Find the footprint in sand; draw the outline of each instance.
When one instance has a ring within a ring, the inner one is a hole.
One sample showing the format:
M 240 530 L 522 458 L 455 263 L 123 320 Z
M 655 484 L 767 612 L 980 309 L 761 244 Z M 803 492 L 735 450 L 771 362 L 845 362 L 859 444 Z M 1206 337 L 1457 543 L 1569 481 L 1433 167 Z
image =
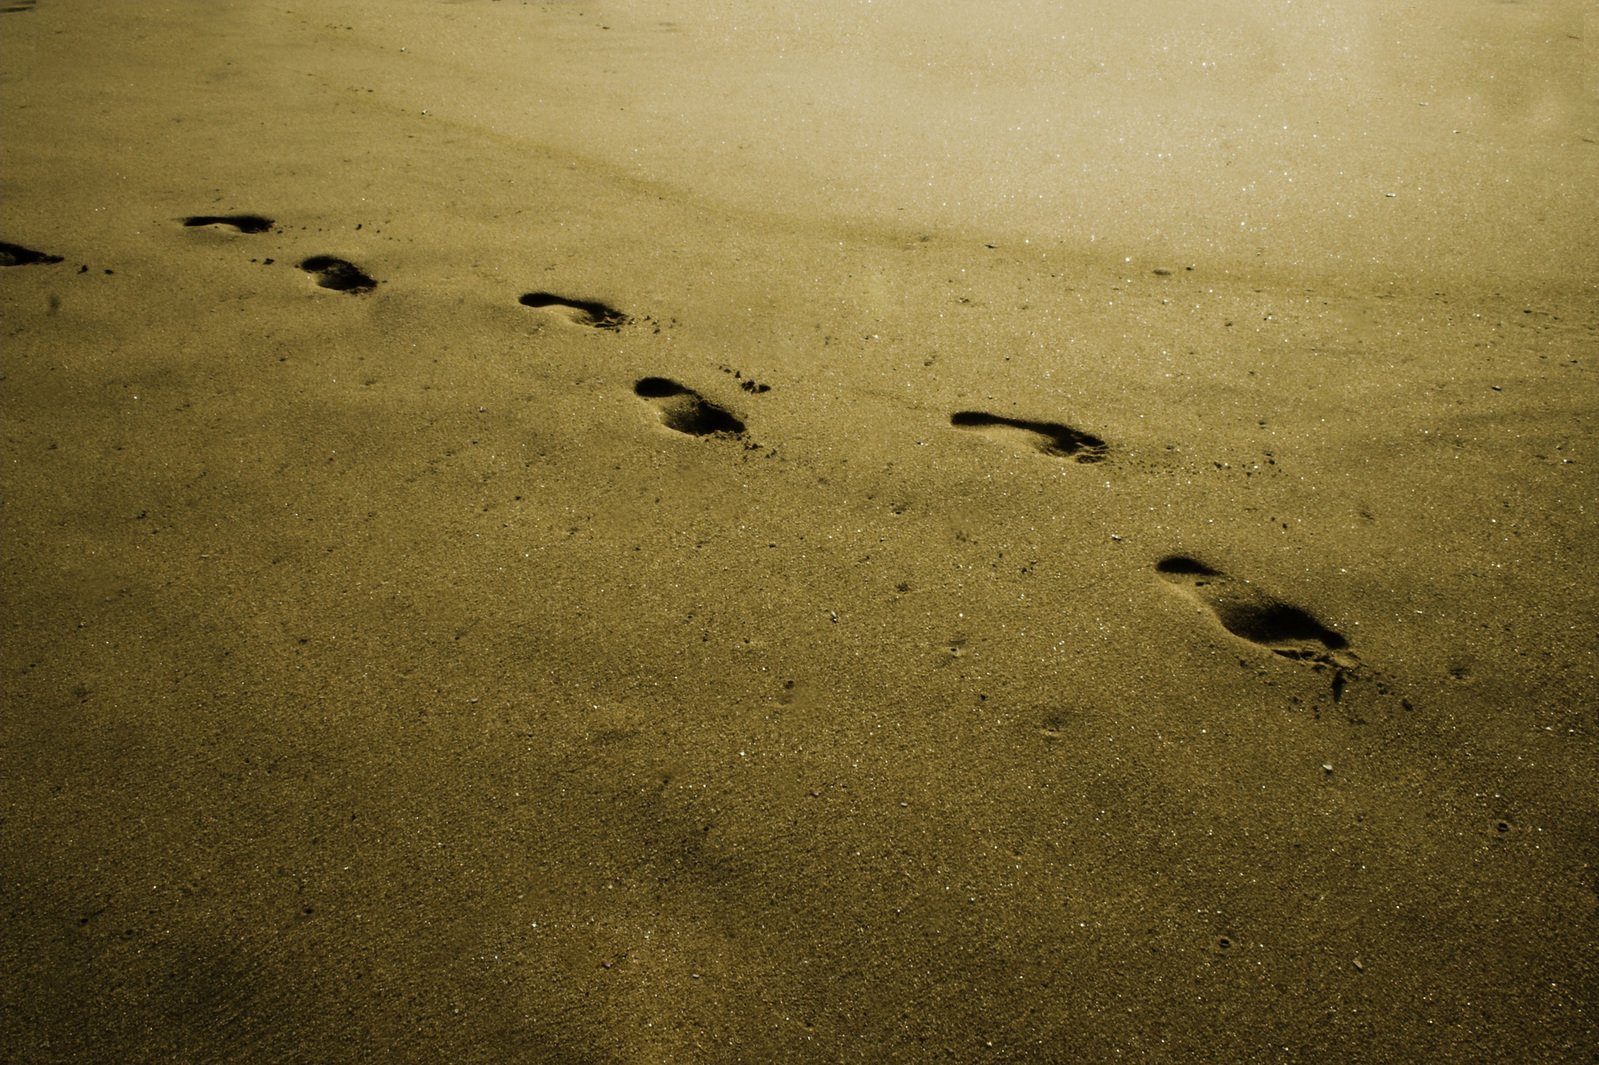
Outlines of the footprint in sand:
M 376 282 L 362 270 L 349 261 L 331 256 L 320 255 L 305 259 L 299 265 L 301 269 L 315 275 L 318 286 L 337 291 L 359 294 L 372 291 L 376 286 Z
M 238 214 L 234 215 L 199 215 L 186 217 L 182 221 L 185 227 L 221 226 L 231 228 L 241 233 L 256 234 L 268 231 L 274 224 L 273 220 L 263 216 L 251 214 Z
M 1348 641 L 1305 610 L 1279 600 L 1247 584 L 1188 556 L 1165 557 L 1155 566 L 1158 573 L 1177 590 L 1211 611 L 1227 632 L 1290 659 L 1334 667 L 1334 696 L 1341 694 L 1345 674 L 1359 667 L 1359 660 L 1348 648 Z
M 662 422 L 673 430 L 693 436 L 727 435 L 736 436 L 745 433 L 744 423 L 727 410 L 706 400 L 697 392 L 667 378 L 650 376 L 640 379 L 634 385 L 635 394 L 651 402 L 658 408 Z
M 951 415 L 950 422 L 955 427 L 979 431 L 996 438 L 1005 439 L 1052 457 L 1069 458 L 1080 463 L 1095 463 L 1107 458 L 1108 445 L 1098 437 L 1059 423 L 1017 419 L 976 411 L 960 411 Z
M 573 324 L 602 330 L 617 331 L 630 320 L 628 316 L 608 305 L 597 301 L 571 299 L 544 292 L 531 292 L 520 297 L 519 301 L 521 305 L 547 311 Z
M 12 0 L 0 6 L 0 13 L 17 13 L 31 10 L 36 6 L 37 0 Z
M 0 266 L 17 266 L 58 263 L 63 261 L 61 256 L 52 255 L 7 242 L 0 242 Z

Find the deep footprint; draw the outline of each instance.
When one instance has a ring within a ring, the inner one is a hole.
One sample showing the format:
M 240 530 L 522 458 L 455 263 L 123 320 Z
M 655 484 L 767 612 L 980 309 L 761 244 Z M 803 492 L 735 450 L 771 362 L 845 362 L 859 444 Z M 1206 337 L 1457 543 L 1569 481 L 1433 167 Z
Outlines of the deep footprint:
M 216 225 L 229 227 L 246 234 L 256 234 L 269 231 L 275 222 L 271 219 L 263 216 L 250 214 L 208 216 L 207 215 L 190 216 L 183 219 L 183 225 L 187 227 L 200 227 Z
M 1059 458 L 1070 458 L 1079 463 L 1092 463 L 1105 460 L 1108 450 L 1107 444 L 1098 437 L 1059 423 L 1017 419 L 976 411 L 960 411 L 951 415 L 951 424 L 956 427 L 987 432 L 991 435 L 1018 438 L 1027 446 L 1043 454 Z
M 0 242 L 0 266 L 16 266 L 59 263 L 63 261 L 61 256 L 52 255 L 7 242 Z
M 360 293 L 371 292 L 376 286 L 376 282 L 358 267 L 346 260 L 329 256 L 314 256 L 301 261 L 300 268 L 317 276 L 316 283 L 321 287 L 341 292 Z
M 628 316 L 608 305 L 600 302 L 565 298 L 544 292 L 533 292 L 522 295 L 518 301 L 521 305 L 553 312 L 571 323 L 597 329 L 617 331 L 630 320 Z
M 652 376 L 643 378 L 636 382 L 634 388 L 635 394 L 653 402 L 659 409 L 662 422 L 673 430 L 693 436 L 728 435 L 742 435 L 745 430 L 744 423 L 727 410 L 706 400 L 696 392 L 670 379 Z
M 1278 600 L 1238 580 L 1188 556 L 1169 556 L 1155 565 L 1158 573 L 1178 590 L 1209 609 L 1228 632 L 1287 658 L 1332 666 L 1342 674 L 1359 666 L 1359 660 L 1348 648 L 1348 641 L 1303 609 Z M 1334 679 L 1335 697 L 1342 691 L 1342 680 Z

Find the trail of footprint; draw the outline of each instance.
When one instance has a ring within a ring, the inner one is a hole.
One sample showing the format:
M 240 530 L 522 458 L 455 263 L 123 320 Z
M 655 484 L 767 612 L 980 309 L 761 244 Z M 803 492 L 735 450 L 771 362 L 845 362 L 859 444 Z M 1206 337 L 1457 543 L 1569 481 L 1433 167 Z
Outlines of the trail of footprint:
M 602 302 L 567 298 L 544 292 L 530 292 L 518 298 L 521 305 L 548 311 L 574 324 L 603 330 L 616 331 L 631 320 L 628 316 Z
M 253 214 L 238 214 L 234 215 L 204 215 L 188 216 L 182 220 L 184 227 L 225 226 L 245 234 L 255 234 L 269 231 L 274 224 L 273 219 Z
M 1179 555 L 1163 558 L 1156 566 L 1157 573 L 1179 591 L 1210 610 L 1226 630 L 1236 636 L 1288 658 L 1332 667 L 1335 671 L 1332 690 L 1335 700 L 1341 695 L 1347 673 L 1359 668 L 1359 660 L 1348 648 L 1348 641 L 1302 608 L 1281 601 L 1245 583 L 1192 558 Z
M 744 423 L 727 410 L 706 400 L 697 392 L 667 378 L 651 376 L 638 380 L 634 386 L 635 394 L 652 402 L 659 410 L 662 422 L 673 430 L 693 436 L 705 436 L 721 434 L 737 436 L 745 433 Z
M 0 242 L 0 266 L 16 266 L 59 263 L 63 261 L 62 257 L 45 253 L 7 242 Z
M 349 261 L 331 256 L 320 255 L 305 259 L 299 265 L 301 269 L 316 275 L 316 283 L 321 287 L 333 290 L 358 294 L 372 291 L 376 286 L 375 280 Z
M 1070 458 L 1079 463 L 1095 463 L 1105 459 L 1109 450 L 1106 442 L 1090 434 L 1059 423 L 1018 419 L 977 411 L 960 411 L 951 415 L 951 424 L 959 428 L 977 430 L 998 438 L 1009 438 L 1043 454 L 1059 458 Z

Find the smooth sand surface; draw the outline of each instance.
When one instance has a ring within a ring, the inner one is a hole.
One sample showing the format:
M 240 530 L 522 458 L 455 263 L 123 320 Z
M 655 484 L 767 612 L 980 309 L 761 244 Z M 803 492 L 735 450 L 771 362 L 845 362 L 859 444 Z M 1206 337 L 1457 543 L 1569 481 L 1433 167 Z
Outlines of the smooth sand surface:
M 1599 19 L 1581 2 L 1200 3 L 343 0 L 324 2 L 17 0 L 0 9 L 0 240 L 61 261 L 3 256 L 3 715 L 0 719 L 0 1057 L 21 1062 L 1589 1061 L 1599 1037 L 1595 528 Z

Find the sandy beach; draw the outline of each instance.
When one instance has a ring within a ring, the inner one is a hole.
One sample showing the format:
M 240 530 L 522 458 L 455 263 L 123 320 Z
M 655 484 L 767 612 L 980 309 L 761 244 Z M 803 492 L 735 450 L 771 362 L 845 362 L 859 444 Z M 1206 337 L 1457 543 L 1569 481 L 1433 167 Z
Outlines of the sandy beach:
M 1590 1062 L 1599 1043 L 1599 481 L 1599 13 L 1577 0 L 1298 3 L 623 0 L 9 1 L 0 6 L 0 606 L 0 1057 L 9 1062 Z

